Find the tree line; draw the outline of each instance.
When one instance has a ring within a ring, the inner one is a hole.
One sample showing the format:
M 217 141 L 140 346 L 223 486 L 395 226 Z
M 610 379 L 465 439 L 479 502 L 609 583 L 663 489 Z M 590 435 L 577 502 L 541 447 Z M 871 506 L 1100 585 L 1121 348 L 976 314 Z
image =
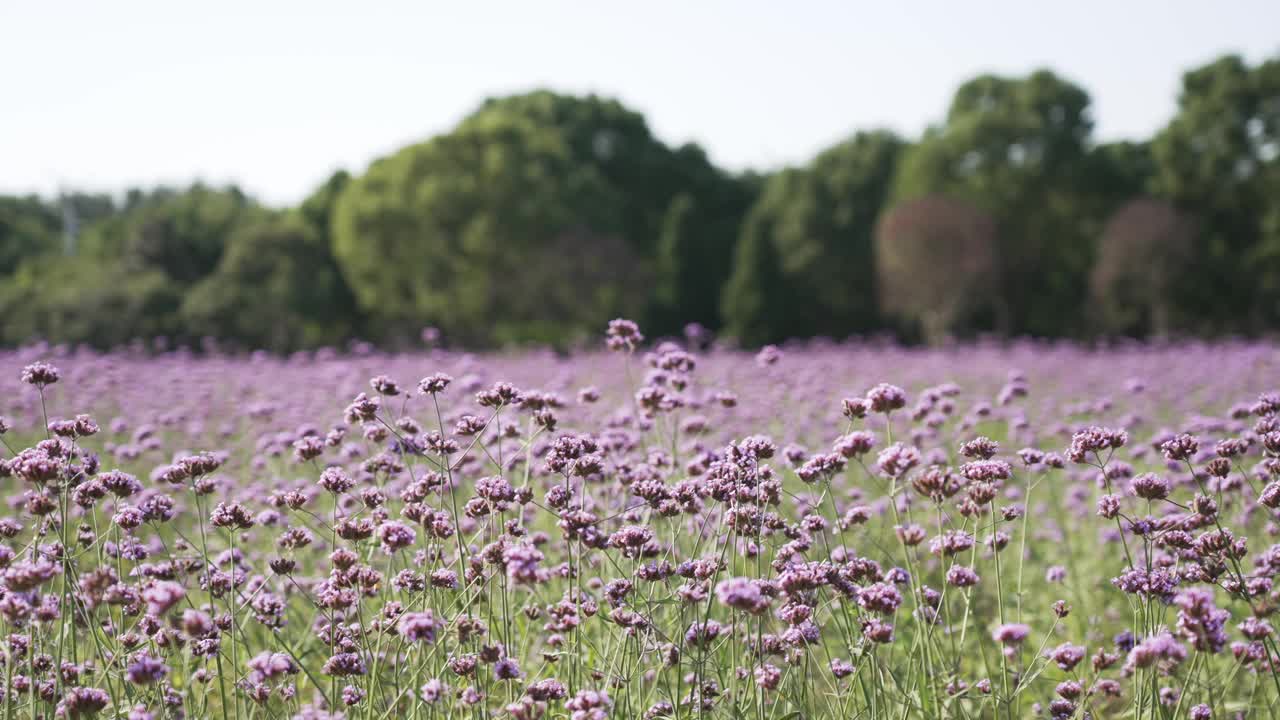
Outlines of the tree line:
M 677 334 L 691 322 L 753 346 L 795 337 L 834 337 L 891 332 L 904 339 L 931 341 L 990 333 L 1047 337 L 1261 334 L 1280 325 L 1280 57 L 1252 64 L 1226 55 L 1184 74 L 1176 114 L 1155 136 L 1141 142 L 1096 142 L 1088 91 L 1046 69 L 1017 77 L 981 75 L 957 89 L 942 121 L 912 140 L 884 130 L 858 132 L 803 165 L 769 173 L 731 173 L 715 166 L 698 145 L 669 146 L 653 136 L 643 116 L 611 99 L 540 91 L 488 100 L 450 131 L 378 159 L 360 176 L 338 171 L 295 208 L 267 208 L 234 187 L 132 190 L 122 198 L 71 192 L 55 199 L 0 196 L 0 342 L 15 344 L 37 338 L 109 347 L 140 338 L 166 337 L 185 343 L 212 336 L 239 346 L 283 351 L 339 344 L 352 338 L 402 343 L 430 325 L 456 344 L 484 346 L 531 342 L 567 345 L 593 335 L 614 316 L 638 318 L 653 336 Z

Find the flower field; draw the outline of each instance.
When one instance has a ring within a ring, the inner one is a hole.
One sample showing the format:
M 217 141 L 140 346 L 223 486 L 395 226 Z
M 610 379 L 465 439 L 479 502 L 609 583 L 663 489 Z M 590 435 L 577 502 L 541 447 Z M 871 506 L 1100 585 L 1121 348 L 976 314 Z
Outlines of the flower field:
M 1090 349 L 1068 344 L 977 344 L 934 349 L 829 342 L 744 353 L 698 341 L 648 342 L 631 322 L 613 321 L 599 351 L 469 354 L 441 349 L 388 354 L 368 348 L 285 357 L 125 349 L 105 354 L 44 345 L 0 352 L 0 484 L 0 636 L 3 719 L 22 718 L 646 718 L 1274 718 L 1280 698 L 1280 649 L 1271 620 L 1280 603 L 1280 480 L 1280 351 L 1269 343 L 1133 344 Z

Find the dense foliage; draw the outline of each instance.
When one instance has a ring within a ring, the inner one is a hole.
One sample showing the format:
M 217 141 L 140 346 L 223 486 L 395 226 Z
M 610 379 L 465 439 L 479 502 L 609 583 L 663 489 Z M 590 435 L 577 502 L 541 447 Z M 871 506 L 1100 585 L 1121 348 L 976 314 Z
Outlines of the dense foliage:
M 1280 320 L 1280 58 L 1253 65 L 1229 55 L 1185 74 L 1176 115 L 1148 142 L 1097 143 L 1088 91 L 1045 69 L 1020 77 L 984 75 L 959 87 L 939 124 L 912 140 L 884 131 L 859 131 L 806 164 L 763 175 L 730 173 L 714 166 L 697 145 L 670 146 L 654 136 L 643 116 L 610 99 L 540 91 L 489 100 L 449 131 L 378 159 L 362 174 L 336 173 L 296 208 L 271 211 L 232 187 L 132 191 L 123 199 L 74 193 L 58 199 L 0 197 L 0 342 L 12 345 L 38 338 L 111 347 L 156 332 L 190 345 L 208 333 L 239 346 L 283 351 L 337 344 L 356 337 L 402 347 L 430 325 L 451 342 L 475 346 L 536 342 L 570 347 L 615 313 L 638 317 L 658 336 L 675 336 L 690 321 L 754 345 L 795 337 L 844 337 L 889 331 L 914 340 L 990 333 L 1055 337 L 1266 333 Z M 967 266 L 952 275 L 949 264 L 963 256 Z M 147 318 L 118 317 L 146 308 Z M 966 306 L 941 307 L 962 296 Z
M 830 343 L 756 353 L 644 341 L 633 322 L 610 323 L 607 352 L 471 354 L 443 351 L 229 355 L 26 347 L 0 356 L 0 582 L 0 709 L 6 718 L 351 718 L 639 719 L 1132 717 L 1138 720 L 1268 717 L 1280 695 L 1280 656 L 1274 624 L 1280 601 L 1280 427 L 1279 361 L 1274 344 L 1127 345 L 1098 351 L 1060 344 L 960 345 L 931 350 Z

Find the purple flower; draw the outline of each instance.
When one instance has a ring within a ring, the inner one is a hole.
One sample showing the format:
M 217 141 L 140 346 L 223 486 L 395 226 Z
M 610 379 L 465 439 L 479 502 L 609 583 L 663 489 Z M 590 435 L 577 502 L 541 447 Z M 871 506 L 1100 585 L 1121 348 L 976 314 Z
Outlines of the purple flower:
M 980 576 L 971 568 L 965 566 L 953 565 L 948 570 L 946 574 L 946 584 L 956 587 L 971 587 L 980 583 Z
M 878 582 L 861 589 L 857 593 L 858 602 L 860 606 L 869 611 L 887 615 L 895 612 L 902 603 L 902 595 L 894 585 L 882 582 Z
M 425 683 L 420 689 L 420 696 L 425 703 L 433 704 L 439 701 L 443 695 L 446 687 L 439 679 L 433 678 Z
M 880 452 L 877 458 L 877 467 L 885 475 L 891 477 L 900 477 L 921 462 L 921 457 L 919 452 L 915 447 L 903 445 L 902 443 L 894 443 Z
M 531 545 L 522 543 L 506 547 L 503 551 L 503 560 L 508 578 L 518 584 L 531 584 L 547 579 L 547 573 L 539 566 L 544 557 L 543 553 Z
M 907 399 L 905 391 L 899 387 L 884 383 L 880 383 L 866 392 L 866 399 L 871 411 L 877 413 L 889 413 L 905 406 Z
M 638 325 L 630 320 L 619 318 L 609 321 L 606 336 L 606 343 L 609 350 L 632 352 L 645 338 L 640 332 Z
M 715 591 L 718 601 L 725 606 L 735 609 L 757 614 L 766 609 L 770 603 L 770 599 L 763 595 L 756 580 L 749 578 L 732 578 L 719 582 L 716 586 Z
M 398 521 L 389 521 L 381 525 L 378 530 L 378 534 L 382 549 L 389 554 L 393 554 L 414 544 L 416 540 L 416 532 L 410 527 Z
M 999 447 L 998 443 L 984 436 L 980 436 L 964 443 L 960 446 L 959 451 L 962 456 L 973 459 L 982 460 L 987 460 L 993 457 L 998 451 Z
M 605 720 L 612 705 L 612 701 L 604 691 L 581 690 L 574 697 L 565 702 L 566 709 L 570 711 L 570 720 Z
M 844 458 L 851 459 L 865 455 L 875 446 L 875 437 L 868 431 L 856 431 L 840 437 L 833 445 L 833 451 Z
M 519 679 L 522 675 L 518 663 L 513 659 L 509 657 L 504 657 L 496 662 L 493 669 L 495 679 L 499 681 L 512 680 Z
M 1085 658 L 1086 647 L 1078 646 L 1068 643 L 1064 643 L 1056 647 L 1046 651 L 1045 655 L 1061 669 L 1069 672 Z
M 1004 645 L 1011 646 L 1021 645 L 1029 635 L 1030 631 L 1029 625 L 1021 624 L 1004 624 L 996 627 L 992 632 L 992 638 L 997 642 Z
M 978 460 L 964 464 L 960 469 L 963 476 L 973 482 L 993 482 L 1008 479 L 1012 473 L 1010 465 L 1006 462 L 997 460 Z
M 13 564 L 4 571 L 3 578 L 5 586 L 9 589 L 18 592 L 30 591 L 52 580 L 60 572 L 58 566 L 44 560 L 38 560 L 34 562 L 24 561 Z
M 400 633 L 407 641 L 415 643 L 420 642 L 433 643 L 442 625 L 430 609 L 422 612 L 413 612 L 402 615 L 398 623 L 398 629 Z
M 60 378 L 60 372 L 54 365 L 39 361 L 24 367 L 21 373 L 22 382 L 41 388 L 57 383 Z
M 152 684 L 165 678 L 170 669 L 162 662 L 145 654 L 140 654 L 126 667 L 126 678 L 130 683 L 139 684 Z
M 1174 599 L 1174 604 L 1180 608 L 1177 615 L 1177 629 L 1184 638 L 1192 642 L 1195 649 L 1204 652 L 1216 653 L 1221 651 L 1227 643 L 1227 638 L 1224 628 L 1230 617 L 1230 611 L 1215 607 L 1212 591 L 1197 587 L 1191 587 L 1178 592 Z
M 362 675 L 367 671 L 364 660 L 354 652 L 339 652 L 330 657 L 323 665 L 322 670 L 325 674 L 338 677 Z
M 344 704 L 349 707 L 357 705 L 364 699 L 366 695 L 365 691 L 355 686 L 349 685 L 344 687 L 341 693 L 341 697 Z
M 1266 507 L 1273 509 L 1280 508 L 1280 481 L 1273 481 L 1265 486 L 1259 496 L 1258 502 Z
M 1158 598 L 1166 602 L 1171 601 L 1179 581 L 1178 577 L 1163 570 L 1149 570 L 1131 569 L 1112 580 L 1112 584 L 1124 592 Z
M 526 693 L 534 700 L 538 702 L 545 702 L 563 699 L 567 696 L 567 691 L 564 685 L 561 681 L 554 679 L 542 679 L 530 685 L 526 688 Z
M 325 468 L 318 482 L 321 487 L 330 492 L 336 494 L 345 493 L 354 487 L 355 483 L 344 471 L 336 467 Z
M 161 580 L 143 590 L 142 597 L 150 614 L 158 617 L 163 615 L 186 596 L 186 591 L 182 586 L 174 582 Z
M 1096 455 L 1105 450 L 1113 450 L 1125 446 L 1128 441 L 1128 434 L 1123 430 L 1093 426 L 1074 434 L 1067 454 L 1071 461 L 1077 463 L 1084 463 L 1089 455 Z
M 57 715 L 66 717 L 74 720 L 80 718 L 94 716 L 112 702 L 109 694 L 100 688 L 76 687 L 69 690 L 59 704 Z
M 1162 670 L 1167 671 L 1184 661 L 1187 655 L 1187 650 L 1167 630 L 1162 632 L 1135 645 L 1129 652 L 1123 669 L 1125 674 L 1129 675 L 1139 668 L 1147 668 L 1157 664 Z
M 1171 461 L 1182 461 L 1191 459 L 1199 449 L 1199 442 L 1194 436 L 1187 434 L 1181 434 L 1161 444 L 1160 449 L 1165 458 Z
M 289 675 L 297 674 L 300 670 L 288 654 L 277 652 L 264 651 L 247 661 L 247 666 L 252 670 L 251 677 L 259 681 L 265 681 Z

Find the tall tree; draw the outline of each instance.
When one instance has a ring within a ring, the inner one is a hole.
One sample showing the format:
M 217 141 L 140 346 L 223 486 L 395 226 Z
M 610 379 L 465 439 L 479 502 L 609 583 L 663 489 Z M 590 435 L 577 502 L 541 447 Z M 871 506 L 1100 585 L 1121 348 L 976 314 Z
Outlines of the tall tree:
M 620 199 L 594 167 L 576 162 L 559 131 L 535 125 L 526 118 L 495 113 L 463 123 L 458 129 L 379 160 L 340 195 L 335 216 L 335 255 L 364 312 L 406 330 L 433 323 L 458 340 L 474 342 L 550 341 L 593 332 L 613 314 L 634 311 L 643 302 L 644 274 L 637 271 L 636 252 L 621 238 Z
M 724 292 L 723 309 L 728 331 L 746 342 L 771 342 L 790 336 L 843 336 L 875 329 L 877 316 L 873 247 L 875 222 L 885 202 L 904 142 L 889 132 L 865 132 L 820 154 L 806 168 L 783 171 L 768 180 L 744 222 L 733 273 Z M 776 268 L 764 261 L 772 257 Z
M 301 202 L 297 210 L 303 221 L 312 228 L 322 243 L 328 245 L 332 244 L 332 226 L 334 208 L 341 193 L 349 184 L 352 178 L 347 170 L 340 170 L 335 172 L 322 184 Z
M 87 228 L 79 244 L 81 253 L 101 261 L 118 262 L 129 269 L 157 269 L 178 284 L 192 285 L 212 272 L 217 265 L 229 236 L 240 224 L 248 221 L 261 209 L 237 188 L 214 189 L 198 183 L 179 193 L 162 192 L 150 196 L 136 195 L 123 211 Z
M 184 298 L 180 314 L 189 332 L 237 340 L 252 347 L 283 351 L 336 343 L 353 334 L 353 301 L 328 247 L 310 226 L 295 217 L 277 217 L 241 226 L 231 237 L 215 271 L 194 287 Z
M 732 176 L 715 167 L 700 147 L 691 143 L 671 148 L 653 135 L 644 117 L 615 100 L 594 95 L 574 96 L 541 91 L 487 100 L 462 126 L 499 116 L 523 118 L 536 127 L 559 133 L 575 165 L 592 168 L 603 185 L 617 198 L 618 230 L 647 274 L 660 282 L 643 310 L 643 321 L 652 334 L 676 333 L 685 322 L 696 321 L 711 327 L 718 325 L 719 293 L 729 274 L 740 221 L 753 197 L 751 180 Z
M 1238 56 L 1228 55 L 1184 74 L 1177 115 L 1152 143 L 1156 169 L 1154 191 L 1196 219 L 1199 230 L 1196 247 L 1199 269 L 1195 282 L 1180 288 L 1180 304 L 1192 312 L 1198 329 L 1262 329 L 1280 320 L 1280 240 L 1266 233 L 1268 211 L 1274 207 L 1280 171 L 1280 60 L 1272 59 L 1252 69 Z
M 34 196 L 24 197 L 0 196 L 0 278 L 12 274 L 23 261 L 55 251 L 60 247 L 60 220 L 55 209 Z
M 1092 129 L 1088 94 L 1081 88 L 1043 69 L 1021 78 L 984 75 L 966 83 L 956 91 L 943 126 L 931 130 L 905 157 L 895 184 L 894 202 L 939 193 L 965 199 L 992 214 L 999 224 L 1001 279 L 1011 332 L 1050 335 L 1075 330 L 1072 320 L 1085 295 L 1085 277 L 1091 258 L 1091 235 L 1098 222 L 1087 213 L 1089 141 Z

